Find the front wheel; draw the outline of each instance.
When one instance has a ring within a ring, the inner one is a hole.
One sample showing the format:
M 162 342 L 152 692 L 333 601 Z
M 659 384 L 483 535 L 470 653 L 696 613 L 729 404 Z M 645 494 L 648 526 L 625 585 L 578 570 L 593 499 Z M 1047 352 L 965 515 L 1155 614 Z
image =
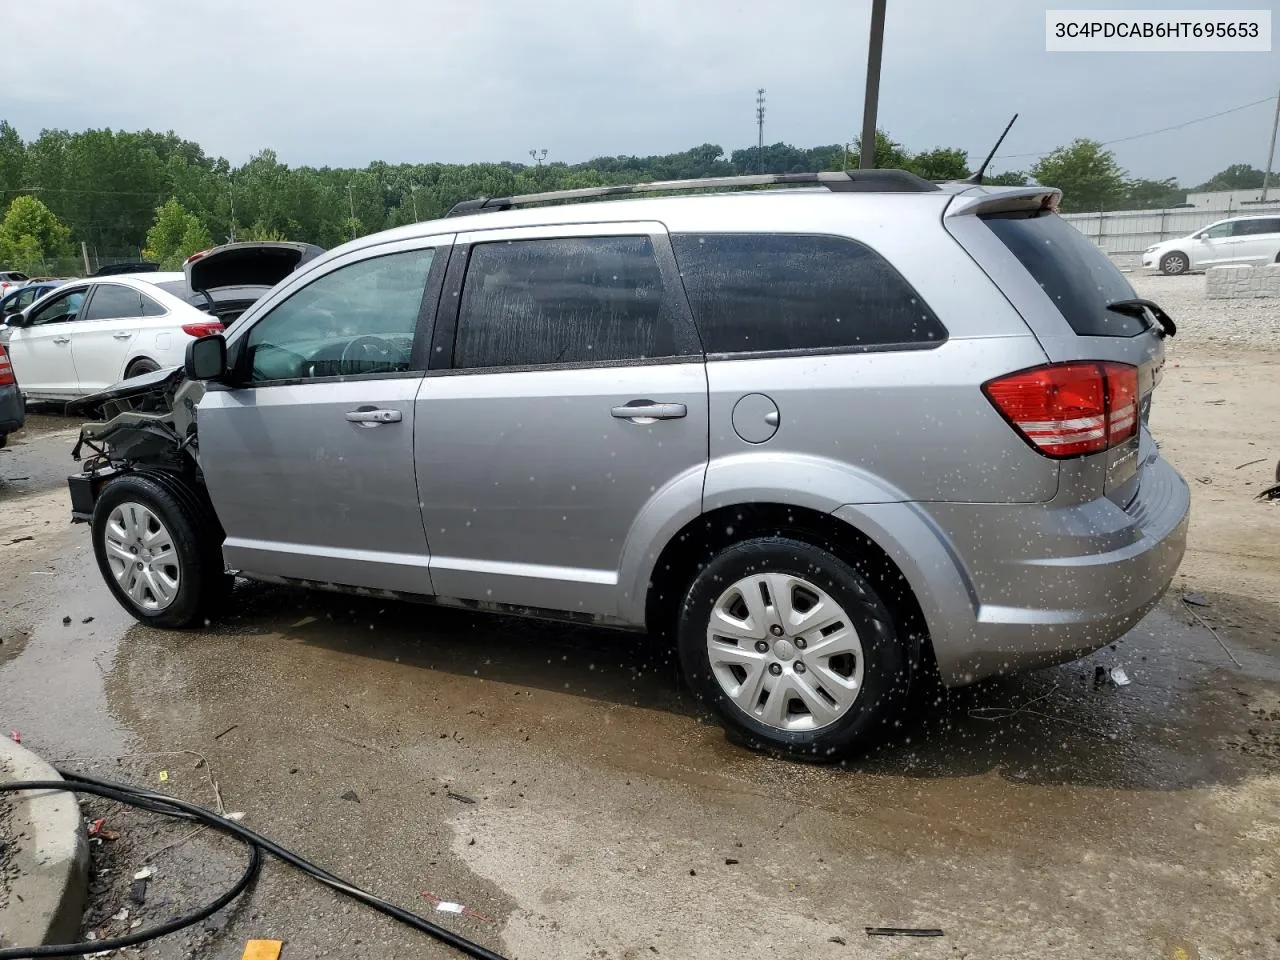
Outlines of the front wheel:
M 111 481 L 102 491 L 95 505 L 92 522 L 92 538 L 95 556 L 104 579 L 118 602 L 139 621 L 160 628 L 184 628 L 213 615 L 230 588 L 231 578 L 223 571 L 220 534 L 215 521 L 183 479 L 166 474 L 130 473 Z
M 727 548 L 702 569 L 689 590 L 680 617 L 678 638 L 683 671 L 694 692 L 717 712 L 734 736 L 749 747 L 806 759 L 834 759 L 865 749 L 890 727 L 909 689 L 910 661 L 889 610 L 866 579 L 845 561 L 808 543 L 777 537 L 748 540 Z
M 1166 275 L 1180 275 L 1186 273 L 1189 269 L 1189 259 L 1186 254 L 1175 251 L 1162 256 L 1160 263 L 1160 269 Z

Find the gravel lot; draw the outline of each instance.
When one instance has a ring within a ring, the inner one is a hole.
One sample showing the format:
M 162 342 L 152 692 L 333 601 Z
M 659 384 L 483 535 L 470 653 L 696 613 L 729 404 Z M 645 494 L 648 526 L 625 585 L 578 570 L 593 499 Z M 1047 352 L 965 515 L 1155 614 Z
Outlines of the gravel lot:
M 1205 275 L 1197 274 L 1171 277 L 1158 274 L 1150 275 L 1134 271 L 1127 275 L 1139 296 L 1157 301 L 1173 318 L 1179 326 L 1176 341 L 1179 346 L 1192 343 L 1275 349 L 1280 346 L 1280 298 L 1261 298 L 1250 300 L 1208 300 L 1205 295 Z

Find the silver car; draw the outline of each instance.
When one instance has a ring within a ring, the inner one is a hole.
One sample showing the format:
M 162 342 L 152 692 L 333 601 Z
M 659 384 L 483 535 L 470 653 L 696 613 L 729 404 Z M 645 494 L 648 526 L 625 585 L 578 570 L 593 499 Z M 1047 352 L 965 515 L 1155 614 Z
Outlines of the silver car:
M 132 381 L 81 405 L 101 418 L 81 433 L 91 458 L 71 483 L 76 519 L 90 521 L 97 561 L 112 592 L 140 621 L 169 628 L 198 624 L 225 605 L 231 576 L 581 621 L 670 636 L 691 687 L 747 745 L 825 758 L 862 748 L 894 721 L 915 676 L 934 665 L 948 686 L 1076 658 L 1124 634 L 1160 599 L 1183 556 L 1190 493 L 1145 428 L 1173 321 L 1134 290 L 1093 245 L 1056 214 L 1057 190 L 932 184 L 901 172 L 872 171 L 658 184 L 467 202 L 448 217 L 363 238 L 298 268 L 221 335 L 192 342 L 185 368 Z M 610 195 L 710 187 L 729 192 L 559 204 Z

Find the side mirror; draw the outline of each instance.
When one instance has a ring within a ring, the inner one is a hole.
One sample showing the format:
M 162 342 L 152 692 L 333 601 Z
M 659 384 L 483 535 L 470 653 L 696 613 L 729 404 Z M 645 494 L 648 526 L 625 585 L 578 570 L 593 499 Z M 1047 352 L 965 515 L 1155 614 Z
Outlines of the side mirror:
M 24 316 L 21 311 L 14 311 L 5 314 L 3 321 L 7 326 L 16 328 L 25 326 L 25 321 Z
M 189 379 L 203 381 L 216 381 L 223 377 L 227 370 L 227 354 L 226 341 L 222 335 L 214 334 L 191 341 L 186 348 L 184 367 L 184 372 Z

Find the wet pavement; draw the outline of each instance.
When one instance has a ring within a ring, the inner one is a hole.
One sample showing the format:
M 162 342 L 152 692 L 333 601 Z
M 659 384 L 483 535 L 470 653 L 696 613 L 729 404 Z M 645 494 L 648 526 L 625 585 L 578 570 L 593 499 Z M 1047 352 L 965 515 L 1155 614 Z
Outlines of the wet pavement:
M 1276 600 L 1208 590 L 1197 612 L 1216 628 L 1240 664 L 1171 596 L 1121 642 L 1078 663 L 979 686 L 920 705 L 895 741 L 845 768 L 791 764 L 740 751 L 694 706 L 669 653 L 645 637 L 239 583 L 227 617 L 197 632 L 155 632 L 132 623 L 101 584 L 84 529 L 66 524 L 65 494 L 39 480 L 17 493 L 3 477 L 66 475 L 66 440 L 55 431 L 0 453 L 0 512 L 21 508 L 50 521 L 32 541 L 0 547 L 0 722 L 48 758 L 73 758 L 82 770 L 151 784 L 212 805 L 214 777 L 228 810 L 244 811 L 254 829 L 398 903 L 430 914 L 434 897 L 467 904 L 468 915 L 430 915 L 511 957 L 1203 957 L 1280 957 L 1280 607 Z M 272 863 L 249 899 L 191 933 L 149 947 L 144 956 L 238 958 L 248 937 L 284 938 L 286 957 L 444 957 L 456 955 Z M 213 896 L 243 863 L 237 847 L 202 834 L 157 853 L 190 831 L 99 804 L 124 836 L 99 848 L 95 930 L 122 906 L 149 922 Z M 157 874 L 145 905 L 129 907 L 120 882 L 150 855 Z M 928 941 L 868 938 L 864 926 L 940 926 L 946 936 Z M 1126 668 L 1130 686 L 1095 685 L 1096 666 Z

